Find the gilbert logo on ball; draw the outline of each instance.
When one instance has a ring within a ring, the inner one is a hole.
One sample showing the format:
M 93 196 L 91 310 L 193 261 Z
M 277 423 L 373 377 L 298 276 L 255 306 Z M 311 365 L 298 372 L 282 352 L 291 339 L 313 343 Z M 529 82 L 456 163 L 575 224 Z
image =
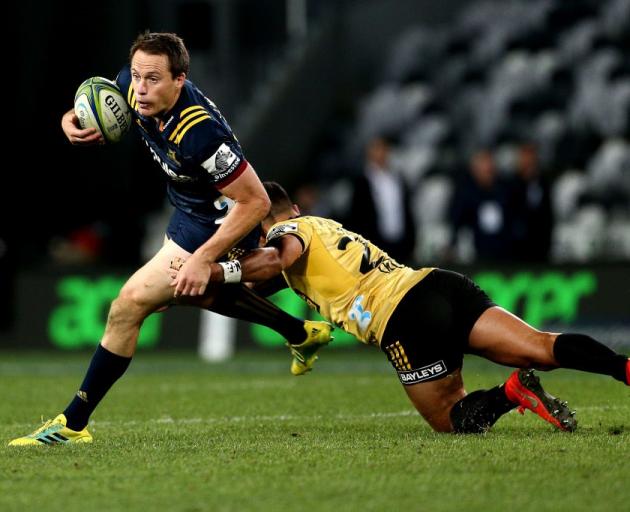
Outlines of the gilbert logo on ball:
M 93 77 L 86 80 L 79 86 L 75 95 L 74 109 L 82 128 L 96 128 L 108 143 L 114 143 L 119 141 L 129 129 L 131 125 L 131 113 L 123 95 L 115 82 L 101 77 Z

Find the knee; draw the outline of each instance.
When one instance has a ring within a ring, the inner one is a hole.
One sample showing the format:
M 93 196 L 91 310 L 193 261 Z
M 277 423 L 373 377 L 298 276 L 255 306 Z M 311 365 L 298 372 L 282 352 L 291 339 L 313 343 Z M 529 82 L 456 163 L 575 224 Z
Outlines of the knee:
M 132 287 L 126 286 L 119 292 L 118 297 L 112 301 L 108 317 L 108 323 L 133 322 L 137 321 L 141 322 L 150 312 L 148 304 L 140 292 Z

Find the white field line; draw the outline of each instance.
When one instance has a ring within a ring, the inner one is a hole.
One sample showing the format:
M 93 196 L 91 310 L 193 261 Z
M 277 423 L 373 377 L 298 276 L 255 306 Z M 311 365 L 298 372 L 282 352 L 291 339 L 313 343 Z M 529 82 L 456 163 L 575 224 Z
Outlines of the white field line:
M 344 414 L 340 413 L 328 415 L 297 415 L 293 414 L 283 415 L 267 415 L 233 416 L 198 418 L 172 418 L 167 416 L 145 420 L 105 421 L 98 420 L 89 422 L 91 427 L 126 426 L 134 426 L 148 424 L 180 425 L 195 424 L 216 424 L 272 422 L 305 421 L 303 420 L 313 421 L 329 419 L 342 420 L 372 419 L 417 416 L 416 410 L 410 409 L 405 411 L 391 412 L 376 412 L 365 414 Z M 630 405 L 622 405 L 598 406 L 575 406 L 578 414 L 582 411 L 623 410 L 630 410 Z M 12 428 L 33 427 L 34 423 L 14 423 L 8 426 Z
M 366 414 L 354 414 L 310 415 L 262 415 L 240 416 L 211 417 L 203 418 L 172 418 L 167 416 L 142 420 L 111 421 L 105 420 L 90 421 L 89 427 L 124 426 L 131 426 L 149 424 L 222 424 L 252 422 L 282 422 L 298 420 L 320 420 L 327 419 L 348 420 L 412 416 L 419 414 L 412 410 L 392 412 L 378 412 Z M 34 423 L 13 423 L 9 427 L 33 427 Z

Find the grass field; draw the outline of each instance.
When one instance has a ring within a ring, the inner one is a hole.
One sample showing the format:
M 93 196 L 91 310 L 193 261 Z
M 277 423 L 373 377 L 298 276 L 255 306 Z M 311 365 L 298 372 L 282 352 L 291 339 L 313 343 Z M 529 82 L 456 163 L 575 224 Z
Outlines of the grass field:
M 630 502 L 630 389 L 609 378 L 565 371 L 541 375 L 546 388 L 578 409 L 579 430 L 572 434 L 561 433 L 532 414 L 511 413 L 500 420 L 491 433 L 481 436 L 457 436 L 433 433 L 412 408 L 384 356 L 374 349 L 357 352 L 326 352 L 310 375 L 297 378 L 289 375 L 287 354 L 243 354 L 224 364 L 204 364 L 191 354 L 139 354 L 126 375 L 119 381 L 94 414 L 90 429 L 96 441 L 90 446 L 8 448 L 5 443 L 38 427 L 40 416 L 51 417 L 63 409 L 79 384 L 91 355 L 0 354 L 1 417 L 0 434 L 0 511 L 52 510 L 75 511 L 159 510 L 166 511 L 296 510 L 479 511 L 626 511 Z M 465 360 L 464 375 L 468 390 L 496 385 L 508 375 L 510 370 L 473 358 Z

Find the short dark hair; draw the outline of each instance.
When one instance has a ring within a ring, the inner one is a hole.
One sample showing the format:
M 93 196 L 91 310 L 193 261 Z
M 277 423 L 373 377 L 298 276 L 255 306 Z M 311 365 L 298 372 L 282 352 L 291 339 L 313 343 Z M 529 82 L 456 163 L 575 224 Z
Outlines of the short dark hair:
M 190 57 L 182 39 L 174 33 L 158 33 L 146 31 L 138 35 L 131 48 L 129 54 L 130 63 L 135 53 L 139 50 L 152 55 L 166 55 L 169 61 L 170 72 L 174 78 L 184 73 L 187 74 L 189 69 Z
M 263 185 L 270 199 L 271 203 L 270 215 L 275 216 L 287 210 L 291 210 L 293 206 L 293 202 L 284 188 L 276 182 L 270 181 L 264 181 Z

